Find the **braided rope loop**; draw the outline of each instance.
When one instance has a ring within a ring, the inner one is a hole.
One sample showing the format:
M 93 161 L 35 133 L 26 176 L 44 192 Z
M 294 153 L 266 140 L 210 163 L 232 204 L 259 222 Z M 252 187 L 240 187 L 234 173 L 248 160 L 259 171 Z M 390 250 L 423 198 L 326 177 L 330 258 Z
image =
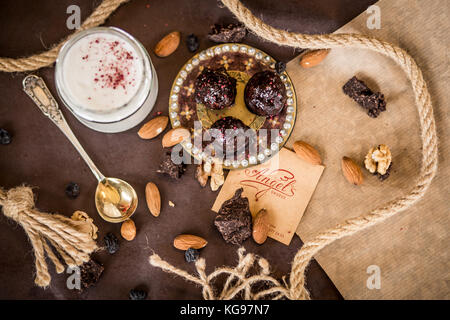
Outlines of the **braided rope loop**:
M 290 47 L 315 49 L 347 47 L 369 49 L 385 55 L 394 60 L 403 70 L 411 83 L 419 116 L 423 149 L 421 170 L 415 186 L 405 195 L 391 201 L 373 210 L 367 214 L 348 220 L 344 223 L 321 233 L 311 240 L 307 241 L 294 257 L 290 277 L 290 299 L 310 298 L 305 286 L 305 270 L 313 256 L 323 248 L 335 241 L 370 227 L 410 207 L 424 195 L 437 171 L 437 139 L 431 99 L 421 71 L 414 60 L 406 51 L 387 42 L 363 35 L 357 34 L 344 34 L 310 35 L 289 32 L 271 27 L 256 17 L 238 0 L 222 0 L 223 4 L 250 30 L 258 36 L 277 44 Z

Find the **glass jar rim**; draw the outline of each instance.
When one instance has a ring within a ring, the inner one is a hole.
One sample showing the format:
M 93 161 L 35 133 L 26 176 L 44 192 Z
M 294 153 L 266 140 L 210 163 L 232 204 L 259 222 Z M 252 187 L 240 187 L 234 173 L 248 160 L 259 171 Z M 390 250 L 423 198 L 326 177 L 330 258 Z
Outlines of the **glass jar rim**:
M 56 89 L 60 98 L 68 109 L 76 116 L 86 121 L 100 123 L 110 123 L 119 122 L 131 116 L 144 104 L 150 93 L 150 86 L 153 76 L 153 72 L 151 66 L 150 57 L 146 49 L 138 40 L 128 33 L 123 30 L 116 27 L 95 27 L 79 32 L 69 39 L 61 48 L 56 59 L 55 76 Z M 75 103 L 65 89 L 64 74 L 64 60 L 71 47 L 80 40 L 85 37 L 94 34 L 103 34 L 101 33 L 113 34 L 119 37 L 131 45 L 139 57 L 142 63 L 142 79 L 134 96 L 128 102 L 123 105 L 108 111 L 108 113 L 86 109 L 86 108 Z

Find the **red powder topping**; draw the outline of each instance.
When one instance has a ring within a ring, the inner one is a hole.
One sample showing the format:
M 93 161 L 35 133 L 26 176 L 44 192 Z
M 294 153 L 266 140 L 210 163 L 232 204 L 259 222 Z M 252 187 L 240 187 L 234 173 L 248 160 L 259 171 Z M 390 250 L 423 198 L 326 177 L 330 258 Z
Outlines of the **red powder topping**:
M 98 38 L 90 42 L 89 48 L 92 48 L 93 43 L 100 44 L 99 48 L 102 52 L 104 50 L 108 56 L 112 54 L 113 59 L 103 59 L 99 60 L 99 65 L 98 72 L 93 80 L 96 83 L 100 83 L 101 88 L 109 88 L 116 89 L 117 87 L 121 87 L 125 90 L 130 86 L 135 86 L 135 78 L 127 79 L 127 76 L 130 76 L 130 68 L 134 57 L 132 53 L 121 46 L 119 41 L 108 41 L 103 38 Z M 87 60 L 88 54 L 81 59 Z

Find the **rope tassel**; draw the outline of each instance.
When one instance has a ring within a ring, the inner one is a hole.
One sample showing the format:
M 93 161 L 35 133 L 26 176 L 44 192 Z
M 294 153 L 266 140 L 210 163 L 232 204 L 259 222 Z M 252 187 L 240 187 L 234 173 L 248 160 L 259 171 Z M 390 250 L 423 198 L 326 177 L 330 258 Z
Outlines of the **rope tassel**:
M 33 192 L 30 187 L 21 186 L 6 191 L 0 188 L 0 205 L 5 216 L 13 220 L 22 226 L 32 245 L 35 257 L 35 262 L 36 272 L 35 283 L 40 287 L 47 287 L 50 283 L 51 279 L 45 258 L 46 254 L 54 264 L 57 272 L 62 273 L 65 268 L 50 246 L 49 243 L 53 246 L 68 266 L 76 266 L 88 261 L 91 253 L 97 249 L 97 245 L 92 238 L 91 227 L 87 221 L 79 220 L 76 221 L 61 215 L 45 213 L 39 211 L 33 206 L 35 205 Z
M 245 254 L 245 248 L 241 247 L 237 251 L 239 259 L 238 264 L 235 268 L 223 267 L 217 269 L 209 275 L 206 275 L 206 264 L 204 259 L 200 258 L 195 265 L 199 277 L 197 277 L 175 267 L 163 260 L 156 254 L 149 256 L 149 263 L 154 266 L 158 267 L 167 272 L 177 275 L 202 287 L 202 295 L 205 300 L 230 300 L 236 297 L 242 292 L 245 300 L 257 300 L 265 297 L 270 296 L 275 300 L 285 297 L 290 298 L 289 290 L 273 277 L 269 275 L 269 266 L 267 260 L 251 253 Z M 223 274 L 227 276 L 225 283 L 220 293 L 216 294 L 217 290 L 213 284 L 216 278 L 220 278 Z M 252 288 L 260 284 L 267 285 L 268 289 L 253 292 Z M 252 268 L 257 270 L 257 273 L 253 275 L 249 274 Z

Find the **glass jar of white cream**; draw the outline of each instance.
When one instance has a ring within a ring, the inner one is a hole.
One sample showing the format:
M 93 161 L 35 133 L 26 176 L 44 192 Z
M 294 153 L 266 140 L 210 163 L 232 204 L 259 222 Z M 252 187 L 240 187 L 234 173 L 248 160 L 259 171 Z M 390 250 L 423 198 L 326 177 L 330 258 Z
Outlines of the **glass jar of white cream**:
M 66 42 L 60 50 L 56 63 L 55 78 L 57 91 L 59 96 L 67 108 L 74 114 L 77 119 L 90 128 L 102 132 L 120 132 L 132 128 L 142 121 L 152 109 L 156 100 L 158 89 L 158 82 L 156 73 L 146 49 L 133 37 L 122 30 L 112 27 L 97 27 L 80 32 Z

